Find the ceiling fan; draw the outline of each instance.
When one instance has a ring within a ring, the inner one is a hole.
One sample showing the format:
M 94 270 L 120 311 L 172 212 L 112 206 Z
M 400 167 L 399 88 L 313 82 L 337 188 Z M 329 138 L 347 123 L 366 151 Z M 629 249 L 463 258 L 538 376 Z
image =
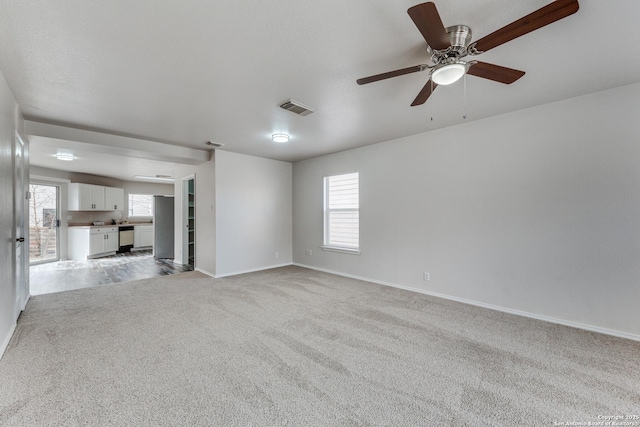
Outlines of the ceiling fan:
M 445 28 L 434 3 L 426 2 L 409 8 L 407 12 L 427 42 L 427 51 L 434 65 L 423 64 L 358 79 L 357 83 L 361 85 L 420 71 L 429 70 L 429 79 L 410 106 L 423 105 L 438 85 L 447 85 L 455 82 L 467 74 L 506 84 L 511 84 L 523 76 L 525 72 L 476 60 L 466 61 L 462 59 L 469 55 L 475 56 L 537 29 L 564 18 L 576 12 L 579 7 L 578 0 L 556 0 L 549 4 L 470 44 L 472 33 L 467 25 L 456 25 Z

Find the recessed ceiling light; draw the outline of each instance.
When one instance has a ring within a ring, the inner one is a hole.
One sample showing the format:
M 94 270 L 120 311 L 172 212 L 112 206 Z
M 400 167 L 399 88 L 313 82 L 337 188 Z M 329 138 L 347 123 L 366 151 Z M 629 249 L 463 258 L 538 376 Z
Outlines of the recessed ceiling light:
M 73 161 L 75 158 L 73 154 L 73 152 L 69 151 L 62 150 L 58 150 L 55 156 L 58 160 L 67 161 Z
M 289 135 L 284 133 L 275 133 L 277 134 L 273 134 L 272 137 L 273 142 L 280 143 L 285 143 L 289 141 Z

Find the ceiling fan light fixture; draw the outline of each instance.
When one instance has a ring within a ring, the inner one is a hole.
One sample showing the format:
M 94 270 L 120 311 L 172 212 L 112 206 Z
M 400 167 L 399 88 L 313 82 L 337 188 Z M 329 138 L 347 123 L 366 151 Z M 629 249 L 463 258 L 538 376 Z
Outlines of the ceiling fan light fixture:
M 464 76 L 467 70 L 467 64 L 460 62 L 456 62 L 444 65 L 440 67 L 434 69 L 431 74 L 431 78 L 434 83 L 438 85 L 448 85 L 454 83 Z
M 277 133 L 272 135 L 272 141 L 278 143 L 285 143 L 289 141 L 289 135 L 284 133 Z

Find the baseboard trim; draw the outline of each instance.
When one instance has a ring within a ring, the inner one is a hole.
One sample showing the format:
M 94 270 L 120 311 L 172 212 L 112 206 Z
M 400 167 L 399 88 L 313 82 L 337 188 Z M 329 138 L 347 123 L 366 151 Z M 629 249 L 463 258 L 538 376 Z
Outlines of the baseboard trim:
M 217 277 L 214 274 L 200 268 L 195 268 L 194 270 L 202 273 L 213 278 Z
M 219 278 L 233 276 L 241 274 L 251 273 L 261 271 L 293 265 L 293 263 L 289 262 L 290 263 L 286 263 L 268 266 L 261 267 L 259 268 L 246 270 L 227 273 L 219 274 L 220 275 L 215 275 L 212 277 Z
M 14 323 L 11 327 L 7 335 L 0 346 L 0 359 L 4 356 L 4 352 L 5 352 L 16 329 L 17 323 Z
M 554 317 L 542 315 L 495 305 L 443 294 L 388 282 L 340 272 L 309 265 L 294 262 L 293 265 L 314 270 L 365 281 L 418 293 L 445 299 L 502 312 L 570 327 L 632 340 L 635 341 L 640 341 L 640 335 L 632 334 L 586 324 L 560 319 Z

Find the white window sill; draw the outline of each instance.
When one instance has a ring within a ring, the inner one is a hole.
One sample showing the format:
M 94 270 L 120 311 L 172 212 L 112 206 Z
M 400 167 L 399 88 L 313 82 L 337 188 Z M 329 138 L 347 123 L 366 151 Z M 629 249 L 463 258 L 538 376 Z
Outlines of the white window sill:
M 360 255 L 360 250 L 358 249 L 346 248 L 343 247 L 329 246 L 324 245 L 320 247 L 322 250 L 327 251 L 344 253 L 356 255 Z

